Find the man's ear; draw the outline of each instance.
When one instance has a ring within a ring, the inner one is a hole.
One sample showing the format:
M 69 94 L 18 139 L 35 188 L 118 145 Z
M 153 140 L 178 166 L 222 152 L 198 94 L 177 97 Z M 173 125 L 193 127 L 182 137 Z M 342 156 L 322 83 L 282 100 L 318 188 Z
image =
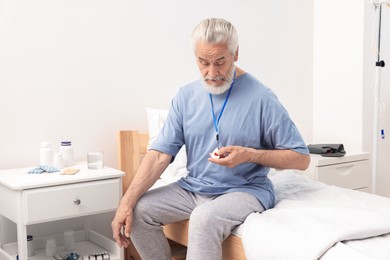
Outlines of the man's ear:
M 234 61 L 236 62 L 238 60 L 239 46 L 237 46 L 237 49 L 234 55 Z

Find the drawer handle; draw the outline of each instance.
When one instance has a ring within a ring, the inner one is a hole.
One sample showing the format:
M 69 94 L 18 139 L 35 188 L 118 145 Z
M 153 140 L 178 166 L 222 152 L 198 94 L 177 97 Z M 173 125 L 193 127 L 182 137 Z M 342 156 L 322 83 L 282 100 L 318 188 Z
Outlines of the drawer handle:
M 337 173 L 342 176 L 344 176 L 349 175 L 352 171 L 354 167 L 354 165 L 351 165 L 347 166 L 343 166 L 336 168 Z
M 73 201 L 75 205 L 80 205 L 81 201 L 80 199 L 75 198 Z

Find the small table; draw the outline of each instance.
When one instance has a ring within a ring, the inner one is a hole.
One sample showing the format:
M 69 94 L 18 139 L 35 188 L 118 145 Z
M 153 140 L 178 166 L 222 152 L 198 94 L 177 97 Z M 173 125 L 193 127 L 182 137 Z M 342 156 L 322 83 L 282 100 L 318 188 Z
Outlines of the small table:
M 309 168 L 305 171 L 301 172 L 304 174 L 315 180 L 340 187 L 363 191 L 371 193 L 371 177 L 370 154 L 366 152 L 358 152 L 356 153 L 348 153 L 342 157 L 325 157 L 315 154 L 310 154 L 311 162 Z
M 79 217 L 83 217 L 115 211 L 122 196 L 122 182 L 121 177 L 125 174 L 121 171 L 107 167 L 97 170 L 87 169 L 86 162 L 70 167 L 80 169 L 78 173 L 71 175 L 63 175 L 59 173 L 27 174 L 32 168 L 24 168 L 4 170 L 0 170 L 0 214 L 17 224 L 17 243 L 0 244 L 0 259 L 16 259 L 16 253 L 20 259 L 27 259 L 27 226 L 32 224 L 45 223 L 51 221 Z M 75 231 L 76 242 L 75 251 L 84 254 L 96 253 L 97 250 L 110 252 L 110 259 L 123 259 L 123 250 L 118 247 L 113 240 L 94 231 L 92 226 L 86 225 L 83 230 Z M 35 245 L 39 245 L 34 256 L 28 259 L 52 259 L 45 256 L 44 240 L 51 237 L 56 238 L 59 251 L 61 251 L 63 238 L 63 234 L 54 234 L 40 238 L 33 237 Z

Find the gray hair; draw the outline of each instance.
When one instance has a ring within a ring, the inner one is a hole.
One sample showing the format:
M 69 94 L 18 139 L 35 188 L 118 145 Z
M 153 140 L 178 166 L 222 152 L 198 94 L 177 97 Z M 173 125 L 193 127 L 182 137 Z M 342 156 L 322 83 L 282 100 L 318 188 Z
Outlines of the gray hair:
M 195 51 L 197 43 L 199 42 L 216 44 L 223 43 L 227 43 L 228 47 L 232 54 L 236 53 L 238 46 L 238 35 L 236 30 L 234 26 L 229 22 L 223 19 L 219 18 L 209 18 L 200 22 L 194 29 L 192 33 L 192 42 L 194 50 Z

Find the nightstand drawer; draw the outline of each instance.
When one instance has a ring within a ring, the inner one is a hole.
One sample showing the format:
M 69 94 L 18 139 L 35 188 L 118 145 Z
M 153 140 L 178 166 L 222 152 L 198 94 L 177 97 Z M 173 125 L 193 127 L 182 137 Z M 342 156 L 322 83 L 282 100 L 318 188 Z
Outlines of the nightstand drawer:
M 346 188 L 354 189 L 358 189 L 367 188 L 371 182 L 371 178 L 370 173 L 371 173 L 369 161 L 367 159 L 362 161 L 358 161 L 347 163 L 337 164 L 317 167 L 317 180 L 328 184 L 335 185 Z
M 120 185 L 120 179 L 111 179 L 109 180 L 97 181 L 74 184 L 27 190 L 23 193 L 23 198 L 25 205 L 25 216 L 24 223 L 28 224 L 80 216 L 98 213 L 117 209 L 120 193 L 118 192 Z

